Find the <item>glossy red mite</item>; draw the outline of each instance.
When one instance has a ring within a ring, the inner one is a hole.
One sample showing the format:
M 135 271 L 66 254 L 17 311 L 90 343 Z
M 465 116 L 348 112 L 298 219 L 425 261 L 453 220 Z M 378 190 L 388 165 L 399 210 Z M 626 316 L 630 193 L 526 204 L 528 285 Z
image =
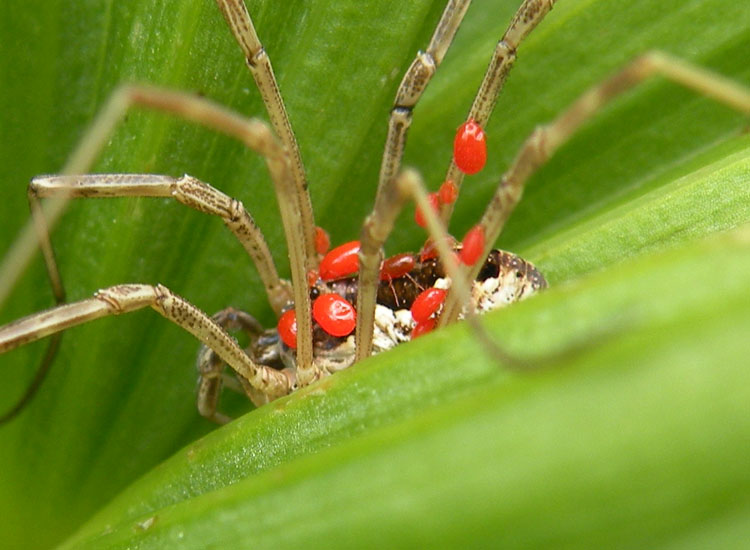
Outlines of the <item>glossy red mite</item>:
M 342 297 L 334 293 L 320 295 L 313 303 L 312 310 L 314 319 L 323 329 L 327 333 L 337 337 L 341 337 L 346 336 L 352 332 L 356 325 L 356 311 L 352 304 Z
M 434 314 L 435 314 L 445 301 L 446 291 L 438 288 L 428 288 L 419 294 L 413 303 L 410 310 L 413 318 L 416 323 L 422 323 L 428 320 Z
M 486 140 L 484 132 L 480 125 L 476 123 L 473 119 L 470 119 L 458 128 L 454 142 L 454 160 L 458 168 L 465 174 L 470 175 L 479 172 L 485 165 L 487 156 L 486 147 Z
M 482 254 L 485 246 L 485 239 L 484 228 L 480 225 L 476 225 L 467 232 L 462 243 L 462 248 L 459 255 L 461 262 L 467 265 L 473 265 L 478 261 Z
M 359 257 L 360 241 L 351 241 L 335 248 L 326 254 L 321 261 L 319 268 L 319 277 L 325 281 L 329 281 L 345 277 L 353 274 L 357 272 L 359 268 Z
M 297 331 L 295 311 L 292 309 L 281 315 L 277 325 L 277 330 L 283 342 L 291 348 L 296 349 L 297 345 Z
M 382 281 L 388 281 L 402 277 L 411 271 L 416 266 L 416 260 L 413 254 L 403 253 L 390 257 L 383 261 L 378 278 Z

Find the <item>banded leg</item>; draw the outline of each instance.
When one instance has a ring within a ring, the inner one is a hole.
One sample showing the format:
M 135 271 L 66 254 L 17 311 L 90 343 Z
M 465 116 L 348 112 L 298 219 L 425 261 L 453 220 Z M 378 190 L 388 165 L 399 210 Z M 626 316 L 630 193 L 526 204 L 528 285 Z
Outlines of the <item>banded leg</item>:
M 525 0 L 518 9 L 501 39 L 496 46 L 488 67 L 468 113 L 467 120 L 472 119 L 484 129 L 493 111 L 500 93 L 516 58 L 516 51 L 519 45 L 524 39 L 541 21 L 552 8 L 557 0 Z M 455 162 L 452 158 L 444 181 L 452 181 L 458 193 L 462 183 L 464 175 L 457 167 Z M 441 205 L 441 217 L 447 226 L 453 211 L 455 201 L 448 204 Z
M 225 363 L 218 354 L 204 344 L 199 351 L 197 364 L 199 375 L 199 379 L 197 395 L 197 407 L 200 414 L 206 418 L 220 424 L 228 423 L 231 418 L 217 411 L 218 402 L 223 387 L 228 381 L 236 379 L 225 378 L 224 371 Z M 252 340 L 263 333 L 263 328 L 253 316 L 230 307 L 222 310 L 213 316 L 212 320 L 228 332 L 240 331 L 245 332 Z M 235 389 L 243 392 L 243 387 L 239 385 Z M 252 399 L 256 405 L 261 404 Z
M 481 344 L 491 356 L 507 365 L 517 367 L 527 367 L 529 363 L 507 353 L 495 343 L 486 331 L 471 307 L 471 293 L 469 284 L 460 270 L 455 254 L 448 246 L 449 236 L 442 222 L 431 207 L 423 181 L 417 172 L 407 168 L 400 174 L 392 185 L 388 185 L 381 201 L 365 221 L 360 239 L 360 262 L 357 304 L 356 345 L 355 362 L 371 355 L 377 290 L 382 246 L 391 232 L 396 219 L 407 201 L 413 201 L 425 216 L 427 229 L 434 243 L 446 273 L 453 282 L 451 288 L 459 303 L 465 309 L 467 322 L 471 324 Z
M 505 223 L 520 200 L 527 180 L 576 132 L 585 121 L 597 113 L 605 104 L 653 75 L 660 75 L 697 92 L 719 101 L 744 114 L 750 114 L 750 90 L 720 75 L 692 65 L 662 52 L 651 52 L 637 58 L 617 73 L 585 92 L 552 122 L 539 127 L 526 139 L 511 166 L 502 177 L 498 187 L 478 224 L 483 227 L 486 238 L 484 254 L 485 258 L 500 234 Z M 460 299 L 451 292 L 446 300 L 440 324 L 446 324 L 456 319 L 460 310 Z M 473 280 L 481 266 L 470 268 L 462 267 L 464 280 Z
M 382 251 L 373 247 L 381 247 L 394 222 L 388 209 L 401 208 L 404 197 L 399 198 L 400 192 L 392 188 L 401 164 L 408 129 L 411 123 L 412 111 L 446 53 L 471 2 L 457 0 L 448 2 L 426 51 L 419 53 L 405 74 L 399 87 L 391 112 L 385 148 L 381 164 L 378 189 L 373 212 L 366 221 L 361 236 L 359 285 L 358 296 L 357 347 L 356 360 L 361 360 L 371 353 L 372 335 L 378 267 L 382 258 Z M 485 76 L 475 98 L 468 118 L 474 118 L 481 125 L 485 125 L 493 109 L 500 91 L 513 63 L 517 46 L 551 9 L 556 0 L 524 0 L 496 48 Z M 462 176 L 452 160 L 446 180 L 452 179 L 458 190 Z M 443 217 L 446 224 L 452 210 L 452 206 L 444 206 Z M 377 231 L 384 231 L 384 235 L 372 234 L 377 226 Z M 367 288 L 374 283 L 375 289 Z
M 224 329 L 201 310 L 162 285 L 123 284 L 100 290 L 92 298 L 60 306 L 32 315 L 0 328 L 0 354 L 22 345 L 98 318 L 130 312 L 150 307 L 194 336 L 213 351 L 243 379 L 247 381 L 254 389 L 271 399 L 285 395 L 291 391 L 294 383 L 287 374 L 263 365 L 255 364 Z
M 372 213 L 366 217 L 360 236 L 359 269 L 357 292 L 357 314 L 355 340 L 355 363 L 372 355 L 376 301 L 379 282 L 379 270 L 383 257 L 382 248 L 394 225 L 396 218 L 403 208 L 406 198 L 397 182 L 404 178 L 419 178 L 413 170 L 407 170 L 398 177 L 396 181 L 387 184 L 378 194 Z
M 432 208 L 424 185 L 419 175 L 410 177 L 399 178 L 398 183 L 402 193 L 415 202 L 417 208 L 421 210 L 425 218 L 426 226 L 435 246 L 446 273 L 451 280 L 451 294 L 455 296 L 455 300 L 459 307 L 458 311 L 464 311 L 466 320 L 471 326 L 478 341 L 489 356 L 509 367 L 518 368 L 529 368 L 534 362 L 512 355 L 499 346 L 486 330 L 474 310 L 471 299 L 470 280 L 465 279 L 462 274 L 455 254 L 448 246 L 450 237 L 442 221 L 436 214 Z M 483 255 L 484 259 L 489 254 L 489 250 Z M 476 262 L 481 266 L 482 262 Z
M 315 250 L 315 222 L 305 174 L 300 152 L 276 79 L 269 57 L 260 41 L 251 18 L 243 0 L 215 0 L 223 15 L 235 39 L 244 53 L 246 61 L 260 93 L 273 127 L 290 156 L 291 171 L 296 187 L 296 198 L 298 202 L 303 224 L 304 245 L 307 251 L 307 258 L 310 263 L 306 270 L 317 269 L 317 256 Z
M 306 253 L 302 236 L 302 223 L 297 205 L 294 183 L 289 172 L 288 157 L 268 127 L 261 121 L 245 118 L 206 99 L 188 94 L 153 87 L 139 86 L 123 86 L 113 93 L 88 130 L 64 167 L 61 175 L 74 175 L 84 173 L 90 169 L 114 129 L 132 106 L 139 106 L 169 113 L 206 126 L 233 137 L 264 157 L 275 188 L 289 250 L 298 332 L 301 336 L 297 351 L 297 363 L 301 380 L 312 380 L 320 376 L 312 361 L 312 328 L 309 297 L 306 284 Z M 50 229 L 62 215 L 69 199 L 65 197 L 51 198 L 43 210 L 38 201 L 31 200 L 32 219 L 22 231 L 0 267 L 0 304 L 4 300 L 30 260 L 37 246 L 41 247 L 57 304 L 64 302 L 64 291 L 55 260 L 50 238 Z M 32 398 L 52 362 L 62 334 L 58 332 L 53 337 L 32 384 L 19 402 L 0 418 L 0 422 L 9 420 Z
M 380 169 L 378 189 L 375 202 L 377 203 L 381 194 L 386 192 L 386 186 L 393 182 L 400 169 L 408 129 L 411 123 L 413 109 L 419 100 L 443 59 L 452 42 L 462 20 L 472 0 L 451 0 L 447 4 L 425 51 L 420 51 L 404 75 L 396 93 L 395 100 L 390 112 L 387 137 Z
M 356 343 L 355 362 L 368 357 L 372 352 L 372 339 L 378 281 L 378 269 L 383 258 L 382 246 L 392 229 L 395 218 L 403 206 L 405 199 L 395 181 L 400 168 L 406 141 L 406 135 L 411 122 L 413 110 L 443 59 L 471 2 L 470 0 L 452 0 L 447 3 L 425 52 L 420 51 L 402 78 L 390 113 L 386 142 L 380 168 L 379 182 L 372 213 L 365 220 L 361 235 L 357 307 Z
M 184 93 L 146 86 L 126 86 L 116 91 L 110 103 L 117 107 L 105 110 L 101 119 L 108 125 L 108 132 L 101 132 L 105 137 L 131 106 L 135 105 L 173 114 L 187 120 L 201 124 L 237 139 L 264 158 L 273 182 L 289 251 L 289 256 L 294 294 L 295 309 L 297 313 L 297 332 L 300 336 L 297 351 L 297 366 L 303 375 L 315 375 L 317 371 L 312 362 L 312 324 L 310 310 L 310 298 L 307 291 L 307 257 L 302 236 L 302 221 L 297 205 L 295 185 L 289 172 L 288 156 L 266 124 L 259 120 L 246 118 L 207 99 Z M 97 155 L 104 143 L 97 142 L 88 153 L 89 165 Z M 47 233 L 41 234 L 42 246 L 51 248 Z
M 278 318 L 283 307 L 292 302 L 292 292 L 287 282 L 280 280 L 265 238 L 251 216 L 240 201 L 232 198 L 208 184 L 186 175 L 177 179 L 168 176 L 144 174 L 96 174 L 77 176 L 43 176 L 34 178 L 29 186 L 29 198 L 33 212 L 39 212 L 38 199 L 55 197 L 76 198 L 151 197 L 172 198 L 198 211 L 220 217 L 224 223 L 240 242 L 255 264 L 265 287 L 270 303 Z

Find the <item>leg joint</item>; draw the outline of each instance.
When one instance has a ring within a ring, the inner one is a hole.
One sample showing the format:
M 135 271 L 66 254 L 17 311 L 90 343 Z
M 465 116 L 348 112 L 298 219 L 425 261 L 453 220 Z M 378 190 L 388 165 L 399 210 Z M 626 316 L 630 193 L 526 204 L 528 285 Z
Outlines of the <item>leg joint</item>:
M 149 285 L 137 284 L 123 284 L 103 289 L 96 292 L 94 297 L 100 300 L 106 304 L 111 313 L 116 315 L 128 312 L 153 303 L 160 298 L 160 289 L 166 289 L 160 285 L 153 287 Z
M 246 62 L 251 71 L 255 71 L 258 67 L 266 63 L 268 57 L 265 49 L 262 47 L 250 56 L 246 57 Z
M 399 124 L 408 126 L 410 124 L 412 116 L 412 107 L 399 105 L 392 108 L 391 113 L 391 124 Z
M 420 51 L 405 74 L 399 87 L 395 101 L 395 105 L 402 107 L 413 107 L 417 102 L 437 69 L 437 65 L 432 55 L 428 53 Z

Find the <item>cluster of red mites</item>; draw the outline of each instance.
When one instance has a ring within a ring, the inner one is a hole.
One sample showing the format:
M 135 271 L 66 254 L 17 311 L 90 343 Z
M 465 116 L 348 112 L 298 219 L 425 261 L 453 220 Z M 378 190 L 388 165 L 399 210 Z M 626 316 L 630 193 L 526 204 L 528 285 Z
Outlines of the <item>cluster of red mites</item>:
M 321 228 L 317 226 L 315 237 L 316 251 L 323 256 L 317 272 L 308 272 L 308 283 L 312 287 L 319 278 L 324 281 L 331 281 L 355 275 L 359 268 L 359 241 L 351 241 L 329 251 L 330 241 L 328 234 Z M 313 318 L 324 331 L 332 336 L 341 337 L 351 334 L 356 327 L 356 311 L 352 304 L 336 293 L 326 293 L 317 297 L 312 306 Z M 464 174 L 475 174 L 484 167 L 486 160 L 486 143 L 483 129 L 471 118 L 458 128 L 454 142 L 454 163 Z M 412 332 L 412 339 L 432 330 L 445 300 L 446 291 L 438 288 L 428 288 L 418 295 L 410 309 L 415 326 Z M 458 258 L 463 264 L 472 265 L 476 263 L 482 255 L 485 245 L 484 227 L 477 225 L 468 231 L 462 243 Z M 416 258 L 413 254 L 401 253 L 384 260 L 380 270 L 380 281 L 389 281 L 406 276 L 416 266 Z M 285 312 L 279 319 L 277 330 L 283 342 L 291 348 L 297 348 L 296 312 L 292 309 Z M 440 206 L 453 203 L 457 198 L 458 190 L 454 183 L 449 180 L 442 184 L 438 192 L 430 193 L 428 197 L 432 208 L 437 212 Z M 420 256 L 423 261 L 438 254 L 429 239 Z M 422 227 L 426 225 L 423 214 L 417 208 L 414 221 Z

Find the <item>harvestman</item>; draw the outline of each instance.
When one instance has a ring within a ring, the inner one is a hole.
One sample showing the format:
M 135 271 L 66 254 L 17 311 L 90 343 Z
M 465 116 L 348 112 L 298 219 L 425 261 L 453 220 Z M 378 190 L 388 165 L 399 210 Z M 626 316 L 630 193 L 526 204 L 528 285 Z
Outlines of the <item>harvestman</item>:
M 556 0 L 524 0 L 496 47 L 461 132 L 473 128 L 467 149 L 458 144 L 446 176 L 449 199 L 427 194 L 417 172 L 400 167 L 412 111 L 441 62 L 469 6 L 470 0 L 449 1 L 425 51 L 419 52 L 401 81 L 390 114 L 374 209 L 364 222 L 360 242 L 344 251 L 325 254 L 325 236 L 316 228 L 303 164 L 270 61 L 261 44 L 243 0 L 215 0 L 242 50 L 265 104 L 273 131 L 263 122 L 241 116 L 203 98 L 191 94 L 144 86 L 123 86 L 113 94 L 63 175 L 33 178 L 28 190 L 32 215 L 58 305 L 65 301 L 40 198 L 170 197 L 194 209 L 220 217 L 255 262 L 272 308 L 281 320 L 277 331 L 264 331 L 250 315 L 228 308 L 211 317 L 162 285 L 122 284 L 100 290 L 90 299 L 61 305 L 0 327 L 0 353 L 47 336 L 53 336 L 38 376 L 23 398 L 2 420 L 13 418 L 33 394 L 53 358 L 62 330 L 94 319 L 150 307 L 200 340 L 198 409 L 202 415 L 222 423 L 229 419 L 216 410 L 226 364 L 233 369 L 244 392 L 257 404 L 266 403 L 389 346 L 372 342 L 385 330 L 376 314 L 382 307 L 378 289 L 400 278 L 415 279 L 427 263 L 439 273 L 432 278 L 439 289 L 417 287 L 441 296 L 421 315 L 430 327 L 455 321 L 463 311 L 482 334 L 472 312 L 483 309 L 479 275 L 490 261 L 496 262 L 502 303 L 520 299 L 546 284 L 532 265 L 511 254 L 492 250 L 492 246 L 519 200 L 527 179 L 590 117 L 608 101 L 656 73 L 750 114 L 750 92 L 726 79 L 659 52 L 649 52 L 583 94 L 552 122 L 539 127 L 527 138 L 480 219 L 461 244 L 452 244 L 445 232 L 464 174 L 480 170 L 484 162 L 482 133 L 514 61 L 517 47 L 553 7 Z M 237 138 L 265 159 L 277 196 L 291 264 L 291 283 L 280 279 L 264 237 L 241 202 L 190 176 L 175 178 L 161 175 L 131 174 L 74 175 L 87 172 L 113 128 L 133 105 L 167 112 Z M 410 200 L 416 202 L 440 260 L 412 255 L 384 261 L 382 248 L 402 207 Z M 321 329 L 322 325 L 339 322 L 337 300 L 348 294 L 356 294 L 356 311 L 350 303 L 344 328 Z M 403 314 L 419 315 L 406 307 L 395 320 L 402 332 L 391 344 L 407 339 L 422 321 L 403 320 Z M 241 349 L 226 330 L 247 332 L 256 343 L 251 351 Z M 335 309 L 320 313 L 311 308 L 311 293 L 319 304 L 321 295 L 331 294 Z M 346 267 L 323 278 L 323 264 L 344 260 Z M 341 347 L 333 359 L 320 349 L 321 338 Z M 509 359 L 484 336 L 483 341 L 494 353 Z M 410 271 L 396 267 L 405 257 Z M 270 344 L 256 344 L 265 338 Z

